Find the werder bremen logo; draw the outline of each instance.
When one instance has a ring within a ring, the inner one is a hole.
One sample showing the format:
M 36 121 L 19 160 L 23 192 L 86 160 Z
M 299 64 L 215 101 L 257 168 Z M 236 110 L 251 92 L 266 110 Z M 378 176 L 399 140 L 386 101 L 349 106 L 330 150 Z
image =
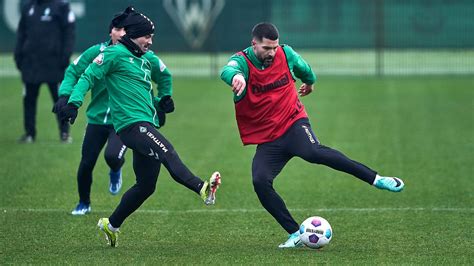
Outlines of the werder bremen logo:
M 193 49 L 199 49 L 206 39 L 215 21 L 221 12 L 225 4 L 225 0 L 164 0 L 163 3 L 165 9 L 179 29 L 186 40 Z

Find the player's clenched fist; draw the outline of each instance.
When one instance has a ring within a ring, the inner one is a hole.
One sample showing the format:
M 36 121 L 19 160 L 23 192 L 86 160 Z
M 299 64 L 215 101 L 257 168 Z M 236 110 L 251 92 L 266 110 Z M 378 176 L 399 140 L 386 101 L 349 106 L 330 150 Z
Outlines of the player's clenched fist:
M 300 86 L 299 91 L 299 95 L 301 96 L 305 96 L 309 94 L 314 90 L 313 85 L 309 85 L 309 84 L 304 83 Z
M 232 80 L 232 89 L 234 93 L 236 93 L 237 96 L 240 96 L 245 88 L 246 87 L 246 83 L 245 79 L 242 74 L 238 74 L 234 76 Z

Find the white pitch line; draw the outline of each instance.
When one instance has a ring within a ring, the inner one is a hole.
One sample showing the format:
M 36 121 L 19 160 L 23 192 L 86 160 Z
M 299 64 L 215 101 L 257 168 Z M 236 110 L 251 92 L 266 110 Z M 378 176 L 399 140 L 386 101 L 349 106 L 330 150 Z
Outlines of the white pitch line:
M 290 209 L 291 212 L 364 212 L 387 212 L 391 211 L 400 212 L 474 212 L 474 208 L 461 208 L 439 207 L 434 208 L 416 207 L 407 207 L 405 208 L 313 208 L 306 208 Z M 161 210 L 157 209 L 153 210 L 137 210 L 136 213 L 163 214 L 175 214 L 198 213 L 238 213 L 261 212 L 265 212 L 264 208 L 260 209 L 209 209 L 170 210 Z M 33 208 L 14 208 L 0 207 L 0 213 L 17 212 L 51 213 L 70 213 L 70 210 L 66 209 L 45 209 L 39 208 L 35 209 Z M 93 209 L 93 213 L 110 213 L 114 210 L 112 208 L 108 210 L 99 210 Z

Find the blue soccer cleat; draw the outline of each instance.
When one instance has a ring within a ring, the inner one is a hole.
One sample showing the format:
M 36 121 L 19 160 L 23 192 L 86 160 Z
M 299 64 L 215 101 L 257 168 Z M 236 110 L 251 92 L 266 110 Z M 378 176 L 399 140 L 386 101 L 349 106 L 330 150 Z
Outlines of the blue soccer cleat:
M 404 186 L 404 182 L 400 179 L 396 177 L 381 177 L 375 181 L 374 186 L 380 189 L 383 189 L 388 190 L 394 192 L 399 192 L 403 190 Z
M 122 186 L 122 173 L 120 168 L 117 172 L 113 172 L 112 169 L 109 173 L 110 178 L 109 191 L 112 195 L 115 195 L 119 193 Z
M 300 238 L 300 233 L 298 230 L 297 232 L 290 234 L 286 242 L 279 245 L 278 247 L 281 248 L 296 248 L 304 246 Z
M 87 204 L 80 202 L 79 203 L 76 207 L 76 208 L 72 210 L 71 214 L 74 215 L 85 215 L 91 212 L 91 209 L 90 204 Z

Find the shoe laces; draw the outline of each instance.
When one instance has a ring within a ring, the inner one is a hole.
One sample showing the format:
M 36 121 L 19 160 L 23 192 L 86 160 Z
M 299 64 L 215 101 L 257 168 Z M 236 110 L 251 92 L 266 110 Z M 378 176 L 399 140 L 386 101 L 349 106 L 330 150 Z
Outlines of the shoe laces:
M 386 186 L 393 187 L 397 187 L 399 186 L 399 182 L 397 182 L 397 180 L 393 177 L 386 177 L 382 179 L 382 181 Z
M 298 230 L 297 232 L 290 234 L 289 235 L 288 239 L 291 240 L 289 239 L 299 238 L 300 236 L 300 234 Z

